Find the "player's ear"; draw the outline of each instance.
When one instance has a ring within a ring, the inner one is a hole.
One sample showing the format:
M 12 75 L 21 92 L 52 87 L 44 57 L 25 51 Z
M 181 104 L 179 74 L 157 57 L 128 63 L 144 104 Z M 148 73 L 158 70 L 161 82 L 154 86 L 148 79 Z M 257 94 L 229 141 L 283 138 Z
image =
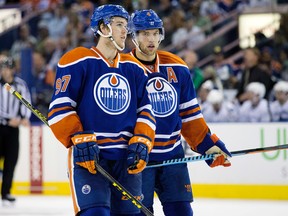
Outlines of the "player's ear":
M 107 25 L 106 26 L 102 20 L 99 24 L 99 28 L 100 32 L 104 33 L 104 34 L 107 32 L 104 32 L 108 30 L 109 32 L 109 29 Z

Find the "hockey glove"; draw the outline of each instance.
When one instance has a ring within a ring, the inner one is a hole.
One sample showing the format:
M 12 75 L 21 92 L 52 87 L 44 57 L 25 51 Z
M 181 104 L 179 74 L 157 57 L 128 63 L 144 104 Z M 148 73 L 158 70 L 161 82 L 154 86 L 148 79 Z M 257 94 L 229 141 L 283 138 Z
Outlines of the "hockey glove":
M 149 157 L 148 154 L 152 149 L 152 142 L 150 141 L 146 138 L 138 136 L 134 136 L 134 137 L 130 139 L 128 147 L 128 154 L 127 158 L 128 172 L 130 174 L 136 174 L 144 170 L 148 161 Z
M 90 173 L 95 174 L 96 174 L 95 160 L 95 157 L 98 162 L 99 158 L 99 148 L 96 142 L 96 136 L 93 131 L 84 131 L 86 132 L 81 132 L 75 133 L 71 139 L 74 145 L 73 148 L 73 154 L 74 160 L 76 164 L 87 169 Z
M 211 167 L 214 167 L 222 165 L 222 166 L 227 167 L 231 166 L 231 164 L 227 157 L 232 157 L 231 153 L 227 150 L 224 143 L 214 134 L 210 135 L 212 134 L 207 133 L 202 143 L 197 147 L 197 151 L 202 154 L 214 154 L 214 155 L 213 159 L 207 160 L 206 159 L 206 163 Z

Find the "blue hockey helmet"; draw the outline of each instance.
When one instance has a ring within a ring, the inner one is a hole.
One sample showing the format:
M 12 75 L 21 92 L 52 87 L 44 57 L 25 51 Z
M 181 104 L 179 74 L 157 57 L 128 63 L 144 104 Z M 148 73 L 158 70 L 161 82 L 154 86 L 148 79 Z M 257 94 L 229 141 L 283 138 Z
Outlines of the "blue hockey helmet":
M 130 32 L 131 32 L 133 37 L 135 37 L 137 32 L 141 30 L 158 29 L 160 30 L 161 37 L 160 40 L 161 42 L 164 38 L 164 29 L 162 20 L 159 17 L 152 9 L 149 9 L 145 10 L 138 10 L 134 12 L 131 16 L 131 19 L 129 23 Z
M 91 21 L 90 26 L 94 33 L 97 33 L 99 27 L 99 23 L 102 19 L 105 25 L 109 24 L 112 17 L 122 17 L 126 19 L 128 22 L 129 18 L 129 15 L 127 11 L 121 6 L 119 5 L 108 4 L 97 7 L 95 10 L 91 18 Z

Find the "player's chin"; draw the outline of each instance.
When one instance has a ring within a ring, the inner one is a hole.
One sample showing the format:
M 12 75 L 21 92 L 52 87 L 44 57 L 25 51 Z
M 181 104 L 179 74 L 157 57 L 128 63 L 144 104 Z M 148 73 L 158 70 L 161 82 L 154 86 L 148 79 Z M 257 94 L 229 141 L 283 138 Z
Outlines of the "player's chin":
M 125 47 L 125 41 L 123 42 L 117 42 L 117 45 L 122 49 L 126 48 Z

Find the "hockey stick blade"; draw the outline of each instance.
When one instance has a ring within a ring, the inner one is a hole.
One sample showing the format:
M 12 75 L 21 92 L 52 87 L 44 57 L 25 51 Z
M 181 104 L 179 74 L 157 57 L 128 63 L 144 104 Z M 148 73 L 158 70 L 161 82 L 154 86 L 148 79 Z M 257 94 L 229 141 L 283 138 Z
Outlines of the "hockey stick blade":
M 153 214 L 139 201 L 126 189 L 108 173 L 98 164 L 95 162 L 96 169 L 109 181 L 111 182 L 114 187 L 115 187 L 124 195 L 138 208 L 147 216 L 153 216 Z M 6 90 L 10 92 L 13 95 L 24 105 L 37 117 L 46 125 L 49 127 L 49 125 L 46 117 L 38 110 L 34 107 L 25 99 L 22 96 L 19 92 L 14 89 L 7 83 L 3 86 L 5 86 Z
M 150 163 L 145 167 L 148 168 L 152 168 L 164 166 L 179 164 L 184 163 L 200 161 L 212 159 L 214 155 L 212 154 L 208 154 L 210 155 L 202 155 L 184 158 L 175 159 L 167 160 L 157 163 Z M 241 150 L 235 151 L 230 152 L 232 156 L 239 156 L 249 154 L 253 154 L 257 153 L 273 151 L 280 150 L 288 149 L 288 144 L 282 144 L 284 145 L 279 145 L 275 146 L 258 148 Z

